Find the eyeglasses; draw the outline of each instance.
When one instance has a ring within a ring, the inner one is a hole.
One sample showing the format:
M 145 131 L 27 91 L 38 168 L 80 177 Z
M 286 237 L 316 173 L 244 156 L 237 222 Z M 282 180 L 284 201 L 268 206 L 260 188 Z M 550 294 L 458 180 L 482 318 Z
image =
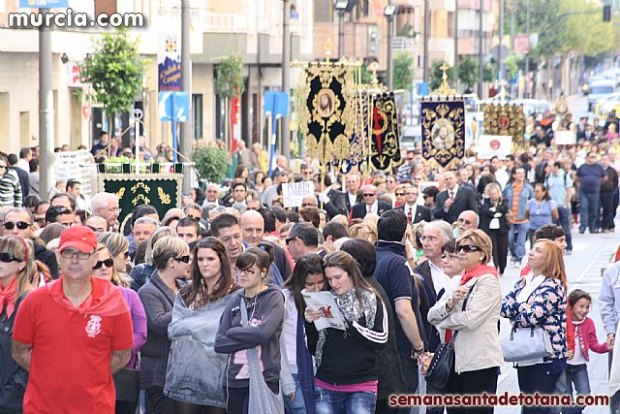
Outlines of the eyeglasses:
M 19 258 L 18 258 L 8 253 L 0 253 L 0 262 L 6 263 L 17 262 L 21 262 L 24 260 Z
M 394 194 L 397 196 L 404 196 L 405 194 L 406 193 L 399 192 Z
M 443 253 L 441 257 L 442 260 L 454 260 L 458 258 L 458 255 L 449 253 Z
M 298 237 L 288 237 L 290 238 L 286 238 L 285 243 L 286 241 L 286 245 L 289 245 L 289 243 L 297 238 Z
M 101 233 L 105 232 L 105 229 L 103 228 L 99 228 L 88 225 L 87 227 L 88 227 L 96 233 Z
M 18 221 L 20 222 L 5 222 L 3 226 L 7 230 L 11 230 L 15 227 L 16 227 L 20 230 L 24 230 L 30 227 L 31 225 L 32 224 L 22 221 Z
M 471 253 L 483 250 L 479 247 L 474 245 L 462 245 L 456 247 L 457 252 L 461 252 L 462 251 L 466 253 Z
M 102 261 L 97 261 L 93 267 L 93 270 L 99 269 L 103 266 L 107 267 L 105 268 L 110 268 L 113 266 L 114 262 L 112 258 L 109 258 Z
M 375 193 L 365 193 L 364 192 L 363 197 L 371 197 L 375 196 Z
M 71 249 L 65 249 L 60 252 L 61 257 L 62 257 L 66 259 L 72 259 L 77 257 L 77 258 L 81 260 L 85 260 L 91 257 L 93 253 L 93 252 L 87 253 L 89 252 L 84 252 Z
M 174 260 L 181 262 L 186 263 L 186 264 L 190 262 L 190 256 L 188 255 L 184 256 L 174 258 Z

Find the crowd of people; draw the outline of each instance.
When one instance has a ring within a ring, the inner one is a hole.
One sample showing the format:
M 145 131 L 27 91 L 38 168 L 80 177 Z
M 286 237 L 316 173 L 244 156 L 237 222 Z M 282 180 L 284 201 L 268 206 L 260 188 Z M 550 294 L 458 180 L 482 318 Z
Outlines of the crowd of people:
M 103 192 L 86 197 L 77 180 L 61 183 L 48 201 L 29 192 L 37 153 L 28 148 L 0 159 L 0 413 L 34 412 L 171 413 L 337 413 L 408 412 L 409 408 L 389 406 L 391 394 L 494 394 L 504 358 L 499 321 L 503 317 L 516 329 L 543 330 L 552 346 L 544 357 L 514 362 L 522 393 L 588 395 L 590 391 L 587 373 L 589 351 L 608 354 L 614 346 L 620 308 L 619 263 L 605 273 L 599 302 L 608 340 L 599 344 L 589 312 L 591 295 L 568 286 L 563 257 L 572 253 L 571 231 L 612 232 L 618 200 L 619 143 L 586 137 L 571 149 L 558 149 L 551 140 L 532 141 L 532 147 L 501 159 L 481 160 L 467 156 L 458 168 L 440 171 L 432 169 L 417 150 L 406 151 L 404 164 L 390 172 L 322 174 L 316 160 L 304 159 L 296 172 L 285 157 L 277 157 L 277 167 L 268 175 L 260 145 L 237 150 L 239 166 L 232 179 L 195 188 L 180 207 L 163 212 L 150 205 L 138 205 L 121 226 L 118 196 Z M 325 311 L 306 304 L 304 294 L 328 291 L 344 320 L 345 330 L 316 327 Z M 454 346 L 454 364 L 445 385 L 424 379 L 437 353 L 448 344 Z M 296 208 L 286 207 L 282 196 L 283 183 L 313 180 L 315 188 Z M 508 266 L 519 267 L 521 275 L 511 291 L 502 293 L 499 283 Z M 583 407 L 523 407 L 523 413 L 581 412 Z M 448 407 L 448 413 L 493 412 L 493 407 Z M 109 150 L 110 142 L 102 140 L 93 147 L 94 154 Z M 428 406 L 427 413 L 443 413 L 443 406 Z

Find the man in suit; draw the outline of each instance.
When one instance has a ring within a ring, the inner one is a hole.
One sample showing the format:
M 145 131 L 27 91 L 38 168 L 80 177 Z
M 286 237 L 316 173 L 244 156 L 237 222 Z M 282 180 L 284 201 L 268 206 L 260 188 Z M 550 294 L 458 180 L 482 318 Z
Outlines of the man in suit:
M 432 219 L 430 209 L 422 205 L 418 205 L 417 202 L 419 191 L 417 187 L 411 184 L 410 184 L 405 187 L 405 199 L 406 203 L 398 208 L 404 211 L 406 216 L 409 223 L 414 224 L 419 222 L 423 220 L 429 223 Z
M 455 175 L 453 171 L 448 171 L 443 174 L 446 189 L 438 194 L 433 212 L 433 217 L 439 220 L 443 220 L 451 224 L 455 222 L 461 213 L 466 210 L 471 210 L 477 213 L 478 209 L 474 192 L 467 188 L 458 186 Z
M 332 187 L 332 182 L 330 176 L 326 174 L 323 182 L 325 190 L 321 192 L 320 179 L 320 174 L 316 174 L 314 178 L 314 182 L 316 197 L 317 201 L 323 204 L 323 208 L 327 213 L 328 220 L 339 214 L 348 215 L 348 210 L 345 202 L 346 194 L 333 188 Z
M 364 185 L 362 189 L 363 202 L 353 206 L 351 217 L 354 219 L 362 219 L 369 213 L 373 213 L 380 216 L 383 212 L 391 209 L 391 205 L 387 203 L 377 200 L 377 188 L 373 185 Z
M 358 194 L 360 186 L 360 176 L 356 173 L 351 173 L 346 176 L 345 180 L 345 184 L 346 190 L 342 193 L 346 206 L 347 215 L 352 211 L 353 206 L 355 206 L 358 202 Z

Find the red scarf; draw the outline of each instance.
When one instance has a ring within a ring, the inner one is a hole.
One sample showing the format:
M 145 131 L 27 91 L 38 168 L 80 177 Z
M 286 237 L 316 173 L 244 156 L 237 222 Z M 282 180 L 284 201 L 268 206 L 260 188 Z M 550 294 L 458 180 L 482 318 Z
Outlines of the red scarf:
M 0 314 L 6 311 L 7 318 L 10 318 L 14 311 L 17 297 L 16 277 L 12 277 L 7 286 L 3 287 L 0 283 Z
M 474 278 L 487 274 L 493 274 L 497 279 L 498 275 L 497 270 L 493 267 L 480 263 L 473 268 L 469 270 L 464 272 L 459 285 L 464 285 L 468 282 Z M 445 339 L 446 344 L 451 341 L 452 335 L 452 331 L 446 328 Z

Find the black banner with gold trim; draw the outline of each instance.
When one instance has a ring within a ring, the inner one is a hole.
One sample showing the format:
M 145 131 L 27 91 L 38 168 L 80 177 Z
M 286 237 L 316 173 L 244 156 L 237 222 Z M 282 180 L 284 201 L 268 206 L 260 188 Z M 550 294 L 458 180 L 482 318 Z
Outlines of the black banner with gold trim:
M 465 128 L 465 115 L 464 102 L 461 100 L 452 100 L 428 100 L 422 101 L 421 106 L 422 146 L 422 154 L 424 159 L 435 163 L 443 168 L 448 167 L 452 163 L 463 158 L 465 151 L 465 140 L 464 136 Z
M 401 159 L 399 140 L 399 128 L 396 105 L 393 93 L 386 93 L 375 96 L 373 100 L 372 112 L 370 126 L 371 124 L 372 135 L 370 151 L 370 162 L 373 168 L 377 170 L 388 170 L 400 163 Z
M 161 219 L 169 209 L 181 207 L 182 197 L 182 186 L 183 174 L 147 174 L 141 175 L 119 174 L 99 174 L 98 178 L 99 182 L 99 191 L 103 191 L 115 194 L 119 200 L 119 206 L 121 210 L 118 219 L 122 228 L 136 206 L 143 204 L 149 204 L 156 208 Z

